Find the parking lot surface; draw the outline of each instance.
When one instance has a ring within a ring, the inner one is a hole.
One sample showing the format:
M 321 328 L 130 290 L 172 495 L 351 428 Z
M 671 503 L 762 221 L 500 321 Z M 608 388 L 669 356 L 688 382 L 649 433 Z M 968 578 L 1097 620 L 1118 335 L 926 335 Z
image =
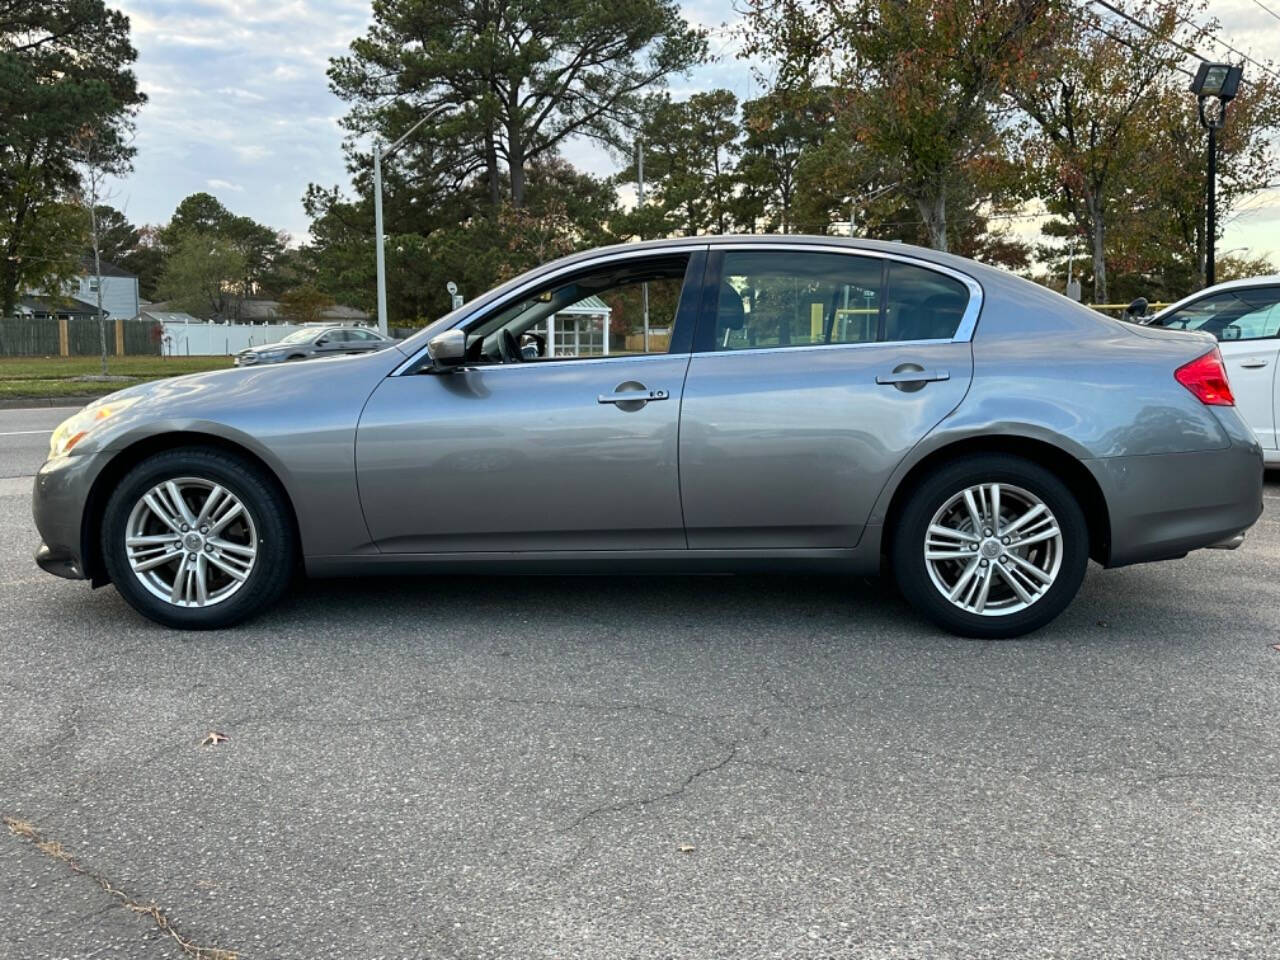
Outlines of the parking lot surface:
M 270 615 L 224 633 L 178 634 L 140 619 L 112 592 L 49 577 L 35 568 L 29 480 L 63 411 L 0 411 L 0 815 L 0 957 L 164 958 L 217 948 L 247 958 L 1263 957 L 1280 955 L 1280 567 L 1280 478 L 1269 480 L 1266 512 L 1239 552 L 1201 552 L 1173 563 L 1091 572 L 1077 601 L 1054 625 L 1023 641 L 975 642 L 945 636 L 912 613 L 887 582 L 809 577 L 395 579 L 303 583 Z M 212 730 L 230 739 L 202 747 Z

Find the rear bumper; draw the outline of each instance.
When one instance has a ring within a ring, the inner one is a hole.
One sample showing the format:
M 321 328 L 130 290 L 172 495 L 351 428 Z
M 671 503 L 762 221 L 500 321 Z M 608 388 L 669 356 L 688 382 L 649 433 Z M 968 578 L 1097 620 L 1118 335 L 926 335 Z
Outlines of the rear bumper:
M 1263 463 L 1261 450 L 1255 445 L 1236 443 L 1220 451 L 1110 458 L 1083 461 L 1102 488 L 1110 516 L 1111 542 L 1107 566 L 1117 566 L 1178 557 L 1201 547 L 1239 547 L 1244 532 L 1260 517 L 1263 507 Z

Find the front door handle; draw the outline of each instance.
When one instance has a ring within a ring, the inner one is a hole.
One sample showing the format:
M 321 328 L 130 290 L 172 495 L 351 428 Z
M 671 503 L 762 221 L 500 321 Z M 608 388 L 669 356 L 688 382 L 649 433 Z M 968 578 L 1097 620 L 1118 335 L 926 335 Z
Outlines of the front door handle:
M 913 369 L 898 369 L 888 374 L 881 374 L 876 376 L 876 383 L 882 385 L 893 385 L 932 382 L 949 380 L 950 376 L 948 371 L 939 369 L 925 370 L 917 367 Z
M 1267 359 L 1258 357 L 1253 357 L 1241 360 L 1240 367 L 1247 369 L 1255 369 L 1265 367 L 1268 363 Z
M 640 386 L 629 389 L 621 389 L 624 385 L 620 385 L 617 392 L 608 395 L 602 394 L 597 397 L 598 404 L 640 404 L 668 399 L 669 393 L 665 390 L 648 390 Z

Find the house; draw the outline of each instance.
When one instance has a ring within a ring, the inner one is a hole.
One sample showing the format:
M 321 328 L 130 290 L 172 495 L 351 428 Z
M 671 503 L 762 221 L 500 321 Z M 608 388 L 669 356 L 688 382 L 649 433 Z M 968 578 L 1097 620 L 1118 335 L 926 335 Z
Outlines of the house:
M 98 317 L 97 304 L 100 289 L 102 297 L 102 309 L 107 318 L 132 318 L 138 315 L 140 304 L 138 278 L 133 274 L 106 260 L 101 260 L 101 270 L 95 274 L 93 256 L 84 256 L 81 261 L 78 276 L 64 284 L 60 291 L 28 289 L 19 299 L 16 312 L 20 315 L 48 318 Z
M 559 311 L 547 320 L 534 326 L 530 331 L 547 339 L 548 347 L 548 357 L 575 357 L 608 355 L 610 351 L 609 322 L 612 310 L 599 296 L 591 295 Z
M 98 315 L 98 310 L 95 304 L 70 296 L 52 297 L 28 293 L 19 297 L 15 305 L 15 316 L 39 319 L 95 319 Z
M 262 298 L 244 298 L 239 303 L 238 319 L 243 322 L 286 322 L 283 308 L 280 301 Z M 339 304 L 335 304 L 321 309 L 318 314 L 319 322 L 337 325 L 366 324 L 370 318 L 368 313 L 360 309 Z
M 138 315 L 140 308 L 139 283 L 136 275 L 106 260 L 101 261 L 100 275 L 95 275 L 93 255 L 82 258 L 79 276 L 73 281 L 74 289 L 67 292 L 74 298 L 96 305 L 100 286 L 102 293 L 102 307 L 109 318 L 132 318 Z

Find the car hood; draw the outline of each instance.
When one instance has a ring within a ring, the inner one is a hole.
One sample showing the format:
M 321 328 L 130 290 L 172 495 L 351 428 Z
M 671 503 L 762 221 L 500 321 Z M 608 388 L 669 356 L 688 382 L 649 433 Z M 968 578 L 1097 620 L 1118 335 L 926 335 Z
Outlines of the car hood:
M 125 398 L 130 402 L 99 426 L 77 445 L 72 455 L 85 454 L 126 446 L 138 437 L 176 431 L 214 432 L 226 436 L 230 425 L 235 433 L 252 433 L 275 428 L 318 408 L 347 405 L 342 398 L 349 398 L 352 418 L 358 417 L 360 406 L 380 381 L 405 358 L 396 349 L 359 354 L 320 358 L 305 363 L 236 367 L 179 376 L 133 385 L 95 401 L 90 407 L 110 406 Z

